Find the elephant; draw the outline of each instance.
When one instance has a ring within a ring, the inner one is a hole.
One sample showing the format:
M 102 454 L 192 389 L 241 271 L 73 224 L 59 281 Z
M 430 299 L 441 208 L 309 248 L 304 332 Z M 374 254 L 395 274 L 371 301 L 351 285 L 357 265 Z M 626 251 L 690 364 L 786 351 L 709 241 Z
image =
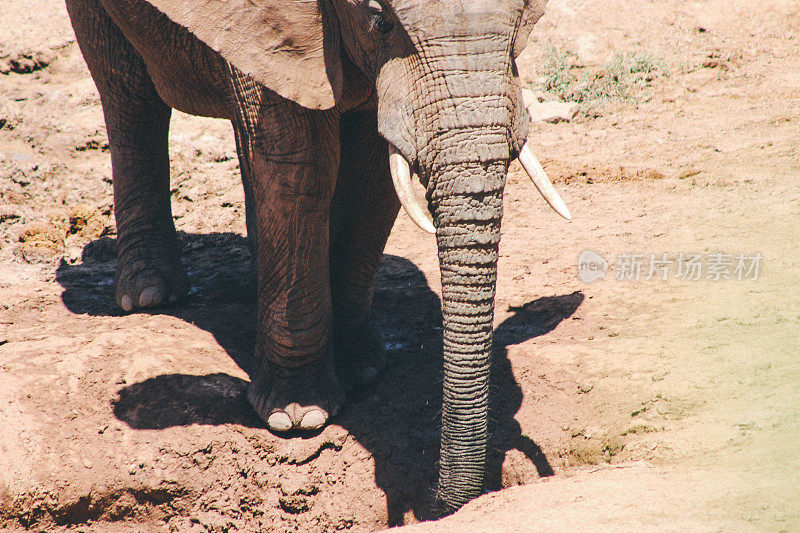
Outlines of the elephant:
M 65 0 L 77 40 L 101 98 L 110 149 L 118 243 L 116 301 L 125 313 L 175 303 L 188 291 L 170 204 L 168 134 L 172 108 L 194 115 L 227 119 L 232 123 L 245 193 L 246 228 L 253 257 L 258 323 L 248 401 L 271 430 L 293 434 L 319 430 L 338 412 L 347 391 L 373 384 L 386 364 L 382 343 L 369 315 L 375 279 L 386 241 L 402 206 L 422 229 L 435 234 L 441 270 L 444 368 L 440 471 L 437 494 L 446 509 L 455 509 L 481 493 L 486 457 L 489 369 L 503 191 L 509 164 L 518 157 L 539 190 L 555 210 L 568 218 L 569 213 L 525 141 L 529 125 L 515 63 L 534 25 L 544 13 L 545 0 Z M 427 210 L 412 195 L 411 180 L 416 175 L 426 190 Z

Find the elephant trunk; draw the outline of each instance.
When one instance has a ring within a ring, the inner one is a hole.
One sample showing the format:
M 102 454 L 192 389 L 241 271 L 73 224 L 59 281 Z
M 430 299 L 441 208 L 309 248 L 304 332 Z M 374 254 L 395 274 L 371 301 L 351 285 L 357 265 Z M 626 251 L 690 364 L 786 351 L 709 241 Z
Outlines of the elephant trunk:
M 486 458 L 489 383 L 496 277 L 502 213 L 502 198 L 508 166 L 527 130 L 527 120 L 519 125 L 520 89 L 514 78 L 509 43 L 492 37 L 473 35 L 462 40 L 446 38 L 427 42 L 425 48 L 428 52 L 422 90 L 430 96 L 416 114 L 426 135 L 417 141 L 416 154 L 421 178 L 427 182 L 427 197 L 436 230 L 442 289 L 444 380 L 438 498 L 447 508 L 456 509 L 482 493 Z
M 431 202 L 437 234 L 442 286 L 444 372 L 440 466 L 438 498 L 451 508 L 457 508 L 482 492 L 487 440 L 489 373 L 491 355 L 495 288 L 502 207 L 502 195 L 507 166 L 507 161 L 497 161 L 486 165 L 474 165 L 445 172 L 438 177 L 439 189 L 453 191 L 441 197 L 434 191 Z M 482 175 L 480 191 L 470 187 L 470 176 Z
M 442 289 L 444 377 L 438 499 L 451 509 L 458 508 L 482 492 L 486 458 L 489 380 L 496 276 L 502 212 L 502 196 L 509 163 L 522 147 L 529 126 L 511 57 L 512 43 L 501 30 L 483 32 L 487 23 L 482 17 L 465 17 L 453 28 L 444 28 L 440 34 L 418 37 L 415 46 L 421 52 L 386 65 L 378 79 L 380 133 L 389 141 L 394 154 L 393 177 L 402 201 L 405 194 L 402 185 L 410 165 L 427 187 L 428 208 L 432 216 L 438 243 Z M 423 229 L 431 229 L 419 210 L 403 202 L 408 212 Z M 508 15 L 499 12 L 487 18 L 502 18 Z

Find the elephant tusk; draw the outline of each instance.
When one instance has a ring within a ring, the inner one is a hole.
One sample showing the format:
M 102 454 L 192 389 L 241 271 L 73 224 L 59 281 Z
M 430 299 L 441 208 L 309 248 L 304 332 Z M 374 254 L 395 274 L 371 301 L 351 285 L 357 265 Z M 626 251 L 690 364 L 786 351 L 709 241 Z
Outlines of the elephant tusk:
M 390 144 L 389 151 L 389 162 L 391 175 L 393 183 L 397 196 L 406 212 L 415 223 L 423 230 L 434 235 L 436 231 L 429 215 L 425 211 L 419 204 L 414 196 L 411 186 L 411 174 L 409 165 L 405 158 Z
M 571 215 L 567 207 L 555 189 L 552 183 L 546 174 L 540 163 L 527 144 L 525 144 L 519 154 L 519 160 L 525 170 L 533 183 L 547 202 L 556 212 L 567 220 L 571 220 Z

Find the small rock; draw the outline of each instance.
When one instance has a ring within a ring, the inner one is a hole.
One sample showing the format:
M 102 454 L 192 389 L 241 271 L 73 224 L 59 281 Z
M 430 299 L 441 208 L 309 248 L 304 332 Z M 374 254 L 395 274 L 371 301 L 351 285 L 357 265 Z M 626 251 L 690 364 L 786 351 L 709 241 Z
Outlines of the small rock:
M 87 458 L 83 458 L 82 460 L 84 467 L 88 469 L 92 469 L 93 467 L 93 463 Z
M 545 94 L 540 91 L 535 92 L 532 90 L 527 88 L 523 88 L 522 91 L 523 102 L 525 107 L 528 108 L 541 102 L 545 100 Z
M 60 220 L 52 220 L 48 222 L 36 221 L 25 226 L 18 238 L 19 242 L 26 245 L 26 247 L 38 250 L 47 250 L 53 255 L 63 253 L 64 249 L 64 238 L 66 234 L 66 230 L 64 222 Z
M 300 514 L 308 511 L 311 507 L 311 503 L 306 497 L 299 495 L 289 496 L 280 497 L 279 500 L 280 507 L 286 512 L 292 514 Z
M 0 74 L 7 74 L 12 73 L 25 74 L 37 71 L 46 67 L 53 61 L 53 55 L 39 51 L 25 51 L 23 52 L 13 52 L 10 54 L 0 54 Z
M 542 102 L 527 106 L 527 108 L 532 120 L 535 122 L 554 123 L 573 120 L 578 110 L 578 104 L 571 102 Z
M 337 530 L 341 530 L 348 529 L 352 528 L 354 524 L 354 520 L 352 519 L 340 519 L 338 523 L 336 524 L 335 529 Z
M 99 233 L 103 226 L 99 220 L 99 209 L 86 203 L 82 203 L 72 208 L 68 219 L 69 227 L 68 231 L 70 234 L 85 233 Z M 90 231 L 92 229 L 95 231 Z

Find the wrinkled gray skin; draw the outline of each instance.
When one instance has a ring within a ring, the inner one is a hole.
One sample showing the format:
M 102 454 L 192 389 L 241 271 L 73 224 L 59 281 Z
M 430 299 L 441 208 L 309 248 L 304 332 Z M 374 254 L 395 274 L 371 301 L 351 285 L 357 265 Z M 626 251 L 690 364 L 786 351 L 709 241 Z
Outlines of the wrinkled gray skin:
M 118 239 L 117 301 L 126 312 L 179 300 L 187 288 L 170 207 L 167 139 L 171 108 L 198 115 L 229 119 L 234 126 L 246 195 L 248 235 L 253 249 L 258 282 L 258 332 L 249 400 L 272 430 L 320 428 L 342 403 L 342 387 L 357 387 L 373 380 L 384 364 L 381 344 L 368 319 L 374 282 L 384 245 L 399 209 L 388 171 L 387 140 L 403 154 L 425 185 L 437 235 L 443 291 L 444 383 L 439 498 L 453 509 L 481 493 L 486 449 L 489 365 L 503 190 L 508 166 L 523 144 L 528 127 L 514 62 L 547 0 L 380 0 L 380 5 L 360 0 L 322 0 L 318 2 L 251 0 L 284 17 L 280 22 L 251 16 L 233 0 L 66 0 L 79 43 L 102 98 L 111 151 Z M 221 3 L 238 10 L 224 33 L 216 34 Z M 276 47 L 260 49 L 249 35 L 279 31 Z

